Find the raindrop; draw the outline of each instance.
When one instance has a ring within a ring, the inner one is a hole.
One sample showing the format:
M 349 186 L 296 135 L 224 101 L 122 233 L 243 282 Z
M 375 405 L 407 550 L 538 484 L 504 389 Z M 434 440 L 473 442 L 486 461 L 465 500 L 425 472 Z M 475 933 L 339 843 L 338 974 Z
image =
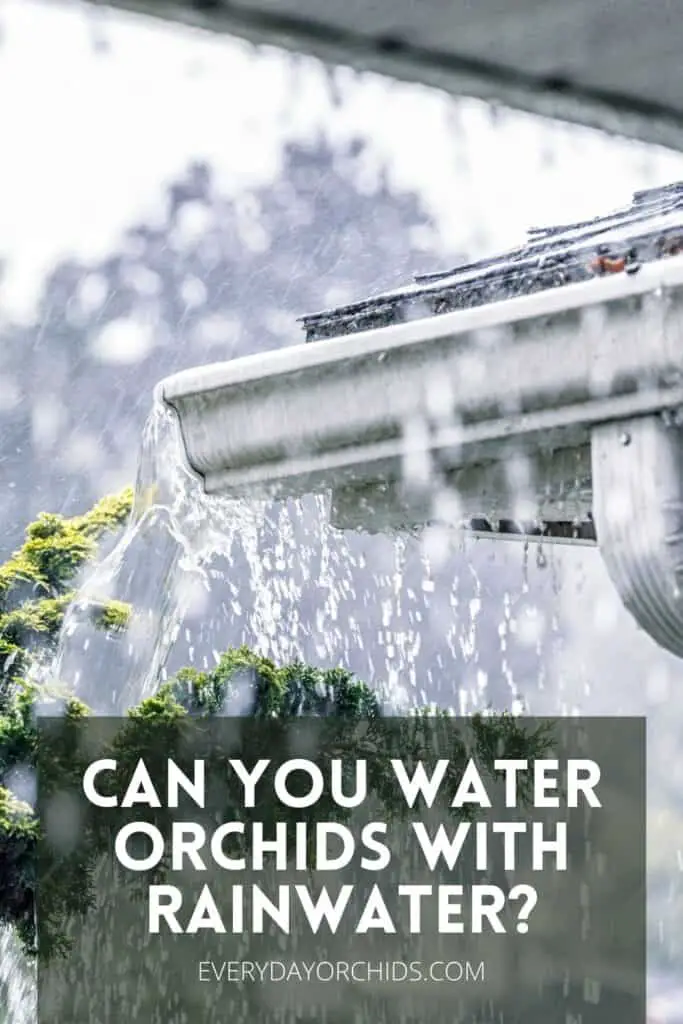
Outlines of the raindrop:
M 548 561 L 542 546 L 543 545 L 539 543 L 536 554 L 536 565 L 538 569 L 544 569 L 548 566 Z

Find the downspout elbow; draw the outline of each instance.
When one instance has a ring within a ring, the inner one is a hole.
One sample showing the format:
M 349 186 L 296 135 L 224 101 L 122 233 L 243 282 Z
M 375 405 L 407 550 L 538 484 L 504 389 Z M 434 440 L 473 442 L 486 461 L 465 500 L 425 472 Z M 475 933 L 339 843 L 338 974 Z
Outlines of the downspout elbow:
M 608 572 L 624 604 L 641 628 L 658 644 L 678 657 L 683 657 L 683 429 L 663 416 L 652 414 L 629 421 L 602 424 L 594 428 L 592 435 L 593 510 L 599 547 Z

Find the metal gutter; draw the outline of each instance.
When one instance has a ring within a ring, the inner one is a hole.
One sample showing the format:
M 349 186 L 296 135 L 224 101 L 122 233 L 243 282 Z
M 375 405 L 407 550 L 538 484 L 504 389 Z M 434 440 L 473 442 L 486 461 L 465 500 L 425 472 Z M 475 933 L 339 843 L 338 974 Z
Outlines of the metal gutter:
M 500 536 L 499 521 L 533 521 L 544 534 L 553 523 L 559 540 L 567 523 L 575 528 L 575 541 L 597 540 L 614 584 L 640 624 L 661 645 L 683 657 L 683 444 L 679 410 L 683 409 L 683 255 L 643 265 L 639 273 L 600 278 L 476 308 L 186 371 L 159 383 L 156 396 L 176 410 L 189 463 L 211 494 L 284 496 L 331 491 L 333 520 L 341 527 L 408 528 L 433 520 L 433 496 L 439 486 L 451 488 L 460 501 L 463 522 L 482 535 L 474 520 L 486 520 Z M 526 470 L 524 488 L 510 468 L 522 461 Z M 506 535 L 531 536 L 534 530 L 514 527 Z

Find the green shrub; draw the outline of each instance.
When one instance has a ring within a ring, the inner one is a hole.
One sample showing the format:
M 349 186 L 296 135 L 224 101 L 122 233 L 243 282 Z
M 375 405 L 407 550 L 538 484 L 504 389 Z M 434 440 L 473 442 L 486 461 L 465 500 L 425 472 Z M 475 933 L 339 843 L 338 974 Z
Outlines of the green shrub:
M 90 712 L 80 701 L 68 697 L 59 731 L 40 738 L 34 710 L 40 688 L 26 677 L 33 659 L 53 653 L 78 571 L 96 554 L 100 539 L 126 522 L 133 495 L 128 491 L 98 503 L 88 514 L 69 519 L 45 513 L 27 528 L 25 544 L 0 569 L 0 784 L 0 869 L 0 923 L 14 926 L 26 950 L 36 952 L 36 880 L 39 856 L 50 858 L 40 864 L 42 914 L 40 956 L 50 958 L 65 946 L 60 924 L 71 915 L 84 913 L 92 902 L 92 871 L 109 840 L 106 826 L 95 818 L 77 857 L 61 858 L 41 843 L 43 825 L 30 806 L 17 800 L 8 787 L 13 773 L 34 773 L 41 764 L 41 795 L 54 786 L 77 783 L 86 765 L 79 754 L 78 731 Z M 253 719 L 325 718 L 334 731 L 335 744 L 351 743 L 348 721 L 377 721 L 382 711 L 375 691 L 342 668 L 320 669 L 297 662 L 281 666 L 245 647 L 225 651 L 212 671 L 184 668 L 138 706 L 130 710 L 115 743 L 123 764 L 132 764 L 147 751 L 160 752 L 168 757 L 179 741 L 185 721 L 217 715 L 237 689 L 247 687 L 253 699 L 248 710 Z M 529 736 L 510 715 L 469 719 L 478 755 L 485 765 L 502 756 L 536 757 L 546 749 L 548 738 L 542 729 Z M 420 755 L 419 715 L 397 727 L 394 756 Z M 131 609 L 119 601 L 103 603 L 96 619 L 104 630 L 125 631 Z M 398 811 L 394 789 L 379 769 L 372 782 L 389 818 Z M 356 739 L 347 753 L 360 754 Z

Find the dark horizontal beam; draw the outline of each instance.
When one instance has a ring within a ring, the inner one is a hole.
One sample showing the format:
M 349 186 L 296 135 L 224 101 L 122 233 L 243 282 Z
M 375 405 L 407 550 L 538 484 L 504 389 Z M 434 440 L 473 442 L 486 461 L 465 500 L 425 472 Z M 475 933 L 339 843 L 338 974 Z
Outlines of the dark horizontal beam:
M 595 525 L 591 519 L 578 523 L 566 521 L 536 522 L 527 523 L 509 519 L 494 521 L 487 518 L 474 518 L 464 525 L 465 530 L 484 537 L 488 536 L 504 539 L 511 539 L 540 541 L 544 539 L 555 543 L 570 542 L 589 544 L 597 544 Z
M 538 75 L 522 67 L 506 67 L 486 59 L 416 45 L 411 39 L 388 33 L 367 34 L 340 27 L 330 20 L 304 18 L 292 13 L 239 6 L 225 0 L 85 0 L 99 7 L 114 7 L 240 37 L 256 44 L 269 44 L 316 56 L 324 60 L 436 87 L 458 95 L 470 96 L 539 114 L 678 149 L 683 149 L 683 104 L 676 110 L 666 103 L 642 97 L 622 88 L 597 88 L 561 73 Z M 329 9 L 321 1 L 321 13 Z M 625 85 L 629 77 L 625 68 Z

